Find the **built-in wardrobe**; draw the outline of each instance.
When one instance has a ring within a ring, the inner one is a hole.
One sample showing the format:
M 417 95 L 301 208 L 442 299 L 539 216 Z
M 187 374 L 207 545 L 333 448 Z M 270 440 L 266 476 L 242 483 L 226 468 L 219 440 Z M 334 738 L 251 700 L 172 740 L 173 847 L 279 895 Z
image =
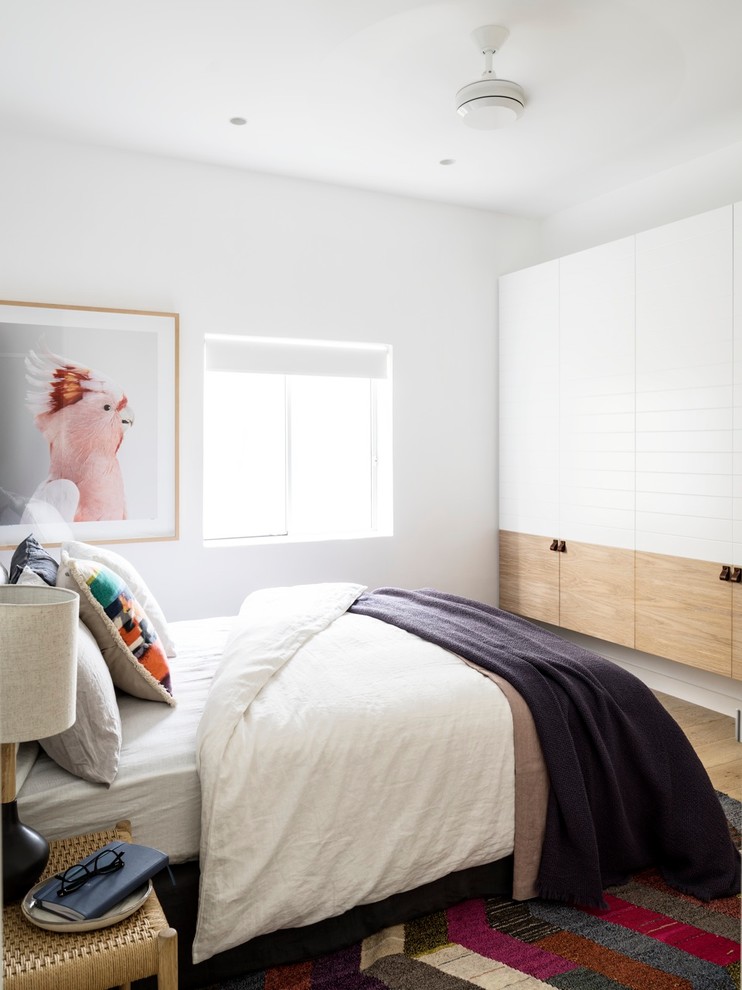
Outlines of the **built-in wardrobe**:
M 742 203 L 716 210 L 500 277 L 499 362 L 500 606 L 509 611 L 720 674 L 742 678 Z

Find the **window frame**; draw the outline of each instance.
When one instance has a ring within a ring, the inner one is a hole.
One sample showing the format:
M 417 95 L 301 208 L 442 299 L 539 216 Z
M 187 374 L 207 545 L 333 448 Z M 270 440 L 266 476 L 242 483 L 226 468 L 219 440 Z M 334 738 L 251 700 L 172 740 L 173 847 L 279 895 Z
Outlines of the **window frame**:
M 285 430 L 284 435 L 284 509 L 285 531 L 280 533 L 231 536 L 206 535 L 206 492 L 203 488 L 202 525 L 204 547 L 219 546 L 312 542 L 385 537 L 393 534 L 392 439 L 392 346 L 387 344 L 281 338 L 249 337 L 234 335 L 206 334 L 204 376 L 220 370 L 241 371 L 246 374 L 275 374 L 283 378 Z M 295 531 L 293 524 L 292 456 L 295 439 L 292 404 L 292 379 L 302 378 L 359 378 L 369 384 L 369 441 L 370 470 L 369 527 L 359 530 L 316 532 Z M 264 344 L 269 367 L 276 368 L 275 357 L 283 353 L 289 356 L 285 366 L 296 367 L 295 358 L 298 352 L 300 368 L 303 355 L 310 355 L 309 366 L 315 373 L 301 374 L 252 369 L 237 358 L 242 346 L 246 345 L 245 355 L 254 344 L 265 368 L 265 355 L 260 351 Z M 340 374 L 335 359 L 340 355 L 339 370 L 343 369 L 343 356 L 348 354 L 354 371 L 348 375 Z M 320 374 L 316 369 L 322 366 L 321 351 L 330 358 L 331 374 Z M 214 355 L 214 344 L 224 344 L 221 365 Z M 207 442 L 206 428 L 207 410 L 204 403 L 204 449 Z M 365 366 L 374 372 L 367 376 L 361 373 Z

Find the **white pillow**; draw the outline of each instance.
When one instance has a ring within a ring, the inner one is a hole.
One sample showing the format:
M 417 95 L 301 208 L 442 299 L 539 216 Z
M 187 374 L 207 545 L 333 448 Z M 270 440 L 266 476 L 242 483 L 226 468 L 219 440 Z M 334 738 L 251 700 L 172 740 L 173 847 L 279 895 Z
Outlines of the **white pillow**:
M 21 586 L 49 587 L 42 577 L 30 567 L 26 565 L 23 568 L 16 584 Z
M 166 619 L 156 599 L 139 573 L 133 565 L 118 553 L 110 550 L 76 541 L 71 541 L 63 544 L 62 548 L 72 559 L 90 560 L 104 565 L 120 577 L 143 608 L 152 624 L 168 658 L 176 657 L 175 646 L 169 634 Z

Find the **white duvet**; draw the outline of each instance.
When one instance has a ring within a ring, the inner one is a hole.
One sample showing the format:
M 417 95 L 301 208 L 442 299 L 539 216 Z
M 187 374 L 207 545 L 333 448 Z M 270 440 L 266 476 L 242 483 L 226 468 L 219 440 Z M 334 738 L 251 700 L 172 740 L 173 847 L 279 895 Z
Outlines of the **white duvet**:
M 418 886 L 457 870 L 491 862 L 513 851 L 513 751 L 511 711 L 498 686 L 448 652 L 378 620 L 345 612 L 364 588 L 354 584 L 327 584 L 258 591 L 245 600 L 217 671 L 198 731 L 197 754 L 202 793 L 201 878 L 198 925 L 193 947 L 194 962 L 278 928 L 301 926 Z

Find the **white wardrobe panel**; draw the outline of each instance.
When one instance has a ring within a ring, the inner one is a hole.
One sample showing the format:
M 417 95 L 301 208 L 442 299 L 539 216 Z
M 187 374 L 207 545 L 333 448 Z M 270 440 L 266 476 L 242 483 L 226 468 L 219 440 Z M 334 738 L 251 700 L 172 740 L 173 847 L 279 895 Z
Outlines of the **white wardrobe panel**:
M 637 397 L 637 413 L 658 411 L 697 410 L 706 410 L 722 407 L 727 409 L 732 401 L 733 387 L 731 383 L 691 388 L 683 388 L 663 390 L 659 389 L 641 392 Z
M 511 353 L 503 361 L 508 370 L 507 378 L 503 379 L 501 397 L 506 401 L 518 401 L 524 387 L 532 391 L 536 390 L 553 388 L 555 375 L 553 367 L 548 364 L 534 363 L 532 367 L 528 367 L 519 360 L 519 355 Z
M 575 487 L 562 486 L 563 490 L 568 489 L 568 502 L 579 512 L 584 507 L 593 507 L 614 509 L 626 513 L 633 513 L 635 500 L 633 486 L 622 489 Z
M 632 549 L 634 544 L 634 453 L 635 449 L 634 244 L 632 237 L 560 259 L 560 419 L 560 538 L 600 545 Z
M 659 450 L 670 451 L 686 451 L 693 450 L 698 438 L 695 431 L 674 431 L 666 433 L 646 431 L 639 434 L 636 439 L 637 451 L 650 452 Z M 729 430 L 711 431 L 704 432 L 703 438 L 705 451 L 728 452 L 732 443 L 732 439 Z
M 500 430 L 501 444 L 499 472 L 500 495 L 499 529 L 557 538 L 558 532 L 559 412 L 559 383 L 558 262 L 554 261 L 502 277 L 499 283 L 500 328 L 499 355 Z
M 630 395 L 634 393 L 634 372 L 632 364 L 631 370 L 623 374 L 614 373 L 611 369 L 604 369 L 600 372 L 589 377 L 581 378 L 570 377 L 568 385 L 570 395 L 576 399 L 583 395 L 589 398 L 596 395 L 607 398 L 616 395 Z
M 605 525 L 594 525 L 582 518 L 569 521 L 570 530 L 574 533 L 572 540 L 582 543 L 593 544 L 600 547 L 621 549 L 631 551 L 635 550 L 634 541 L 633 526 Z M 621 522 L 619 517 L 612 515 L 611 521 L 617 523 Z
M 683 496 L 640 493 L 637 497 L 637 524 L 642 530 L 641 549 L 646 549 L 650 537 L 658 545 L 668 546 L 665 542 L 668 538 L 674 539 L 684 552 L 680 554 L 675 551 L 673 555 L 691 557 L 698 560 L 709 560 L 722 564 L 727 562 L 730 543 L 729 527 L 727 519 L 731 514 L 731 500 L 698 496 Z M 689 535 L 689 520 L 692 520 L 692 536 Z
M 591 470 L 587 468 L 574 468 L 564 474 L 565 502 L 570 488 L 591 488 L 608 491 L 617 490 L 634 492 L 634 474 L 625 472 Z
M 633 478 L 635 462 L 635 456 L 633 451 L 601 449 L 597 450 L 593 449 L 586 450 L 571 448 L 562 448 L 560 459 L 561 483 L 562 487 L 570 483 L 569 477 L 571 473 L 596 472 L 614 472 L 627 473 Z
M 715 555 L 712 559 L 726 562 L 730 543 L 728 522 L 724 519 L 702 516 L 674 514 L 667 511 L 661 512 L 645 512 L 637 509 L 637 522 L 644 532 L 651 532 L 659 534 L 674 534 L 679 538 L 686 539 L 688 520 L 692 518 L 694 522 L 694 537 L 704 540 L 717 542 L 723 550 L 717 550 Z M 678 556 L 691 556 L 691 554 L 682 553 Z
M 701 434 L 716 431 L 728 431 L 731 440 L 732 423 L 731 388 L 728 392 L 729 400 L 726 407 L 722 406 L 720 397 L 719 404 L 711 408 L 699 409 L 685 409 L 679 408 L 648 412 L 637 412 L 636 417 L 637 432 L 651 432 L 668 433 L 676 430 L 697 432 Z M 702 435 L 698 438 L 701 449 L 705 449 L 705 441 Z
M 593 506 L 577 506 L 562 502 L 560 507 L 562 531 L 571 533 L 569 540 L 634 550 L 634 509 L 633 505 L 627 510 L 622 511 L 614 507 L 604 508 Z
M 671 492 L 677 490 L 674 486 L 676 475 L 712 474 L 724 476 L 732 483 L 733 456 L 731 451 L 721 452 L 715 450 L 707 451 L 671 451 L 636 452 L 637 493 L 645 489 L 640 477 L 644 473 L 664 473 L 667 477 L 666 491 Z
M 733 437 L 734 467 L 733 548 L 732 552 L 733 564 L 742 568 L 742 202 L 734 205 L 734 362 L 733 366 L 734 382 L 734 432 Z
M 707 539 L 702 536 L 691 536 L 674 532 L 664 532 L 652 530 L 647 527 L 651 520 L 641 519 L 637 513 L 636 550 L 640 552 L 658 553 L 670 556 L 700 561 L 707 561 L 722 564 L 728 555 L 729 543 L 728 539 L 720 540 Z M 641 522 L 642 529 L 637 528 Z
M 705 517 L 718 521 L 732 514 L 732 501 L 730 497 L 690 494 L 641 492 L 636 495 L 636 506 L 637 512 L 667 513 L 678 515 L 695 516 L 701 518 Z
M 515 498 L 519 496 L 536 498 L 540 497 L 539 491 L 542 469 L 542 464 L 535 465 L 528 457 L 517 455 L 509 459 L 508 467 L 512 466 L 512 472 L 508 470 L 508 476 L 500 478 L 500 491 L 503 496 Z M 553 463 L 553 470 L 558 471 L 558 465 L 555 459 Z M 514 476 L 517 471 L 517 478 Z
M 551 505 L 545 505 L 542 499 L 525 499 L 519 495 L 514 499 L 502 498 L 500 502 L 500 519 L 506 521 L 510 532 L 532 534 L 548 541 L 554 539 L 556 530 L 552 526 L 548 533 L 542 532 L 549 524 L 549 514 L 555 517 L 558 512 L 558 502 Z
M 634 498 L 633 485 L 620 489 L 596 488 L 585 485 L 578 487 L 561 484 L 560 521 L 562 532 L 569 534 L 569 539 L 587 543 L 611 546 L 632 550 L 634 545 Z
M 562 411 L 560 417 L 565 425 L 560 431 L 562 436 L 572 435 L 576 432 L 594 437 L 594 446 L 601 446 L 603 437 L 620 433 L 626 435 L 633 435 L 635 423 L 635 415 L 633 407 L 633 396 L 626 398 L 626 405 L 631 402 L 632 408 L 622 412 L 602 413 L 597 412 L 593 415 L 587 412 L 577 413 L 573 408 L 569 397 L 564 398 L 561 407 Z M 634 447 L 632 439 L 631 444 L 632 451 Z M 601 400 L 598 396 L 596 404 Z
M 544 350 L 556 352 L 558 341 L 554 339 L 555 316 L 554 307 L 558 299 L 558 261 L 552 261 L 502 276 L 499 281 L 500 335 L 500 358 L 513 354 L 520 361 L 523 355 L 524 340 L 523 334 L 526 330 L 529 338 L 524 342 L 528 352 L 535 350 Z M 515 322 L 521 326 L 521 334 L 514 330 Z
M 715 328 L 708 336 L 707 343 L 712 346 L 717 328 L 724 326 L 726 339 L 731 336 L 731 325 L 728 321 L 731 314 L 732 207 L 725 207 L 636 235 L 637 327 L 642 349 L 648 353 L 654 340 L 663 339 L 679 350 L 696 350 L 699 342 L 699 328 L 705 328 L 701 339 L 706 339 L 708 329 Z M 664 354 L 665 366 L 677 366 L 673 360 L 673 350 Z
M 636 235 L 636 444 L 637 550 L 723 562 L 730 552 L 733 526 L 733 504 L 728 497 L 733 473 L 733 358 L 732 207 L 727 207 Z M 707 496 L 706 514 L 698 514 L 696 500 L 674 500 L 674 496 Z M 656 509 L 646 512 L 644 494 L 666 495 L 664 500 L 649 500 Z
M 552 425 L 549 421 L 548 411 L 537 409 L 530 410 L 530 415 L 525 415 L 526 396 L 536 394 L 548 397 L 550 401 L 556 402 L 556 396 L 550 385 L 549 389 L 536 392 L 532 389 L 522 390 L 518 397 L 510 400 L 505 399 L 501 402 L 500 413 L 501 423 L 507 428 L 505 432 L 513 432 L 524 436 L 533 435 L 537 437 L 541 437 L 548 433 Z
M 685 367 L 669 367 L 671 359 L 667 354 L 659 357 L 668 367 L 648 368 L 648 361 L 644 358 L 641 373 L 642 394 L 646 396 L 648 393 L 682 389 L 700 389 L 728 385 L 730 380 L 728 365 L 721 360 L 714 364 L 698 364 Z
M 633 392 L 629 391 L 607 393 L 602 391 L 596 382 L 589 382 L 591 390 L 580 393 L 571 387 L 567 396 L 562 395 L 562 403 L 569 411 L 569 416 L 580 417 L 596 417 L 608 415 L 631 415 L 633 411 Z M 570 425 L 569 420 L 566 424 L 567 428 L 561 432 L 569 432 Z M 596 427 L 600 428 L 601 424 L 595 423 Z M 598 430 L 602 433 L 607 432 L 603 429 Z M 628 409 L 630 401 L 632 409 Z
M 728 384 L 732 380 L 725 347 L 731 338 L 731 333 L 722 341 L 710 339 L 703 349 L 699 349 L 698 328 L 704 328 L 708 325 L 721 325 L 724 315 L 718 313 L 718 306 L 713 308 L 716 312 L 709 311 L 697 324 L 695 340 L 692 335 L 691 327 L 683 325 L 688 313 L 669 312 L 659 307 L 652 309 L 643 304 L 642 313 L 647 327 L 652 320 L 665 321 L 674 328 L 669 338 L 649 336 L 641 341 L 642 373 L 651 373 L 662 368 L 670 388 L 683 387 L 684 374 L 694 361 L 700 366 L 707 366 L 706 378 Z M 643 376 L 641 380 L 642 389 L 647 388 Z M 670 342 L 673 348 L 669 352 L 666 348 Z M 720 273 L 714 271 L 714 281 Z M 647 302 L 642 295 L 642 303 Z
M 655 473 L 648 471 L 643 473 L 643 492 L 656 492 L 668 494 L 681 493 L 692 495 L 707 495 L 724 498 L 732 498 L 734 494 L 734 487 L 733 478 L 729 475 L 694 473 L 669 475 L 665 473 Z
M 563 431 L 560 438 L 560 449 L 562 453 L 573 451 L 594 451 L 598 442 L 602 451 L 615 451 L 624 452 L 629 444 L 633 443 L 634 435 L 632 431 L 604 433 L 597 436 L 587 433 L 579 433 L 572 436 Z

